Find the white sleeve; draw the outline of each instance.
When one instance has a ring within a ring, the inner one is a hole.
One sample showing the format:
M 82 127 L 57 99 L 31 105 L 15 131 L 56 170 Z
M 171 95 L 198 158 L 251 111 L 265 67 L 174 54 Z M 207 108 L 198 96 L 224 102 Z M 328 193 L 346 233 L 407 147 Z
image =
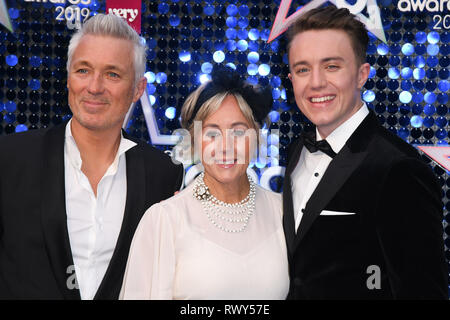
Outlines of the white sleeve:
M 173 296 L 173 286 L 175 270 L 175 241 L 172 223 L 168 213 L 160 203 L 158 203 L 149 208 L 142 218 L 138 226 L 131 245 L 121 291 L 119 299 L 126 300 L 161 299 L 170 300 Z

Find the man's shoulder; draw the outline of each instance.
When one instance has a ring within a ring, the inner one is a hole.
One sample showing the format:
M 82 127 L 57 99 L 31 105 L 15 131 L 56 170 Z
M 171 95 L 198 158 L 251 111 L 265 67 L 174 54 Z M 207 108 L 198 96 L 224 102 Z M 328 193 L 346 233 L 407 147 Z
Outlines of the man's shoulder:
M 407 142 L 388 130 L 381 125 L 377 132 L 376 138 L 374 141 L 374 146 L 376 150 L 383 158 L 392 160 L 409 158 L 414 159 L 421 160 L 420 154 L 417 149 Z
M 416 148 L 396 135 L 385 128 L 381 126 L 372 140 L 368 149 L 368 155 L 366 164 L 373 169 L 377 168 L 379 170 L 374 170 L 381 174 L 387 174 L 393 170 L 395 171 L 410 172 L 423 172 L 428 175 L 431 171 L 423 157 Z
M 46 133 L 48 132 L 49 128 L 43 128 L 41 129 L 29 130 L 29 131 L 0 136 L 0 145 L 3 151 L 6 149 L 11 150 L 15 150 L 20 151 L 24 147 L 34 147 L 38 146 L 43 139 Z
M 166 153 L 147 143 L 142 141 L 137 141 L 134 139 L 131 140 L 137 143 L 137 144 L 134 149 L 134 152 L 137 152 L 142 154 L 146 161 L 150 161 L 154 163 L 155 161 L 162 165 L 175 166 L 176 166 L 175 162 L 172 159 L 169 154 Z

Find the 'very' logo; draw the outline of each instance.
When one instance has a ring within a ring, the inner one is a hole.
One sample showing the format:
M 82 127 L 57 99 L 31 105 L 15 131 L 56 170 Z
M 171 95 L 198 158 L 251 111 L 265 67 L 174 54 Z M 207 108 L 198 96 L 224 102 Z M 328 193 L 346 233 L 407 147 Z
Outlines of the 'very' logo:
M 352 13 L 366 26 L 367 30 L 374 34 L 379 39 L 386 43 L 386 39 L 381 20 L 380 12 L 376 0 L 357 0 L 355 4 L 350 4 L 345 0 L 313 0 L 307 4 L 290 16 L 288 18 L 287 16 L 292 0 L 282 0 L 275 19 L 268 41 L 270 42 L 282 34 L 294 20 L 312 9 L 316 8 L 329 1 L 338 8 L 347 8 Z M 363 14 L 362 13 L 365 8 L 367 12 L 368 17 Z

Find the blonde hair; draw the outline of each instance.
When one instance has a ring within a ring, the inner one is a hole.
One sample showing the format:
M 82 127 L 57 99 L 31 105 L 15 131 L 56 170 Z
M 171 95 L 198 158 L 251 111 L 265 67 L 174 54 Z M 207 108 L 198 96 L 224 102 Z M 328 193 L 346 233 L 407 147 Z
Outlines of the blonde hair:
M 206 82 L 189 95 L 182 107 L 181 112 L 181 125 L 184 129 L 188 130 L 191 135 L 193 134 L 194 124 L 195 121 L 203 121 L 219 109 L 224 99 L 229 95 L 234 96 L 241 111 L 246 119 L 252 127 L 256 130 L 260 129 L 260 125 L 254 118 L 252 110 L 246 101 L 239 93 L 229 92 L 219 92 L 203 103 L 192 121 L 191 119 L 195 106 L 200 95 L 209 82 Z

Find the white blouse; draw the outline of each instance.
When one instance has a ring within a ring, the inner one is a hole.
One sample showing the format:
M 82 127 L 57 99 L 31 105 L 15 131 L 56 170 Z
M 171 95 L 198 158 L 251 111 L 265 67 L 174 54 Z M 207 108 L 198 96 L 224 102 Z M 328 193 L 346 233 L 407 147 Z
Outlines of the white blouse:
M 285 299 L 289 288 L 287 255 L 282 223 L 282 204 L 280 195 L 257 186 L 255 199 L 256 207 L 244 232 L 236 233 L 227 233 L 214 226 L 208 219 L 199 200 L 193 197 L 193 182 L 188 187 L 176 195 L 149 208 L 140 222 L 133 239 L 128 260 L 120 297 L 122 299 Z

